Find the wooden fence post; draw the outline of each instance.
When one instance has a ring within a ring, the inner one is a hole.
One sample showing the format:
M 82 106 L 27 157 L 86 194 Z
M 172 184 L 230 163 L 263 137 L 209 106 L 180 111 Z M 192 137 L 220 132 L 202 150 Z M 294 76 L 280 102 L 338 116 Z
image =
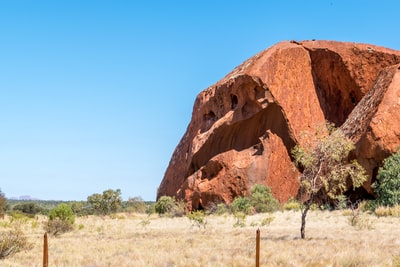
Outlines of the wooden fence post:
M 48 267 L 48 242 L 47 231 L 44 235 L 44 239 L 43 256 L 43 267 Z
M 260 254 L 260 231 L 261 230 L 257 229 L 256 234 L 256 267 L 257 267 L 261 266 L 258 264 L 260 264 L 259 260 Z

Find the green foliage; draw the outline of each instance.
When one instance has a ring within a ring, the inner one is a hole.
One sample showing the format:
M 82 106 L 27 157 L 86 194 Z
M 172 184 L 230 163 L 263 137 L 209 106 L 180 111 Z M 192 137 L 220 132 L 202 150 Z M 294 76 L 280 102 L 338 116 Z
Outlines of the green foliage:
M 129 199 L 125 204 L 125 210 L 129 212 L 144 213 L 146 212 L 147 208 L 147 206 L 143 199 L 140 197 L 132 197 L 134 198 L 129 198 Z
M 266 226 L 270 225 L 275 218 L 275 217 L 271 215 L 269 216 L 268 216 L 262 219 L 261 224 L 261 226 Z
M 257 213 L 272 212 L 278 209 L 279 205 L 278 201 L 274 198 L 269 187 L 259 184 L 257 184 L 252 187 L 251 192 L 250 199 L 250 203 Z
M 2 232 L 0 236 L 0 259 L 2 259 L 12 255 L 19 252 L 31 249 L 33 245 L 29 243 L 26 236 L 25 237 L 24 233 L 18 228 L 6 232 Z
M 206 218 L 204 212 L 200 210 L 196 210 L 191 212 L 186 215 L 188 217 L 192 224 L 192 226 L 198 226 L 199 228 L 203 227 L 204 229 L 206 226 Z
M 73 224 L 75 221 L 75 217 L 73 212 L 71 208 L 68 204 L 59 204 L 59 205 L 51 210 L 50 211 L 48 215 L 50 220 L 54 220 L 58 219 L 60 220 L 70 222 L 68 223 Z
M 222 215 L 228 212 L 228 208 L 226 204 L 222 203 L 218 203 L 220 204 L 217 204 L 215 212 L 218 215 Z
M 305 219 L 308 211 L 313 203 L 322 204 L 336 202 L 343 194 L 347 189 L 349 182 L 354 189 L 362 185 L 367 179 L 365 171 L 358 162 L 349 160 L 349 153 L 355 149 L 354 143 L 349 139 L 339 130 L 334 131 L 332 127 L 327 127 L 326 134 L 317 133 L 314 135 L 309 134 L 307 137 L 309 138 L 307 146 L 303 147 L 297 146 L 292 150 L 292 155 L 295 163 L 301 171 L 303 170 L 300 180 L 299 198 L 303 203 L 302 216 L 301 237 L 305 239 Z
M 156 208 L 155 210 L 156 204 L 157 203 L 152 203 L 148 205 L 147 206 L 145 213 L 149 215 L 157 213 L 156 212 Z
M 378 204 L 379 205 L 388 206 L 392 206 L 400 204 L 400 151 L 394 154 L 393 154 L 387 158 L 383 161 L 383 166 L 378 170 L 377 181 L 373 185 L 374 190 Z
M 155 205 L 155 210 L 159 215 L 163 215 L 171 217 L 180 217 L 184 215 L 186 210 L 185 208 L 186 204 L 182 201 L 176 201 L 175 197 L 165 196 L 161 196 Z
M 347 207 L 347 203 L 348 199 L 347 198 L 345 195 L 339 195 L 338 197 L 337 195 L 337 199 L 336 208 L 339 209 L 346 209 Z
M 292 198 L 290 199 L 283 205 L 283 209 L 286 210 L 288 210 L 299 211 L 301 207 L 301 204 L 297 201 L 294 199 Z
M 250 199 L 247 197 L 239 196 L 241 197 L 236 197 L 231 204 L 231 209 L 234 214 L 240 212 L 245 214 L 249 214 L 254 213 L 254 209 L 251 204 Z
M 271 212 L 276 210 L 279 208 L 279 204 L 277 200 L 272 196 L 271 189 L 265 185 L 257 184 L 251 188 L 251 193 L 249 197 L 245 197 L 241 196 L 235 198 L 231 204 L 231 209 L 233 213 L 240 212 L 247 214 L 251 214 L 256 212 L 260 213 L 267 212 Z
M 121 190 L 119 189 L 115 190 L 110 189 L 103 191 L 103 194 L 100 194 L 96 193 L 88 197 L 87 200 L 89 204 L 92 208 L 95 213 L 100 214 L 106 215 L 117 212 L 121 207 L 122 200 L 121 195 Z
M 25 214 L 30 216 L 31 217 L 42 212 L 44 209 L 36 203 L 34 202 L 24 202 L 26 203 L 21 203 L 16 205 L 11 209 L 14 211 L 18 211 Z
M 75 215 L 79 216 L 88 215 L 89 212 L 87 206 L 87 202 L 83 201 L 70 201 L 72 202 L 68 202 L 68 204 Z
M 57 236 L 63 233 L 71 231 L 73 227 L 75 220 L 75 216 L 70 206 L 70 205 L 65 204 L 61 204 L 49 211 L 49 219 L 45 226 L 45 230 L 49 233 L 55 236 Z

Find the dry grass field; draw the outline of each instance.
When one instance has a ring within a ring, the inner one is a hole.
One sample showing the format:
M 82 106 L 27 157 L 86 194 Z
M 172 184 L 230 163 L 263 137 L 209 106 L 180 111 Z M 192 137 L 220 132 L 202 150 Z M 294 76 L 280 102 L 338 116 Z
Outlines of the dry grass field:
M 182 266 L 255 266 L 255 241 L 257 228 L 261 229 L 261 245 L 260 260 L 261 266 L 400 266 L 400 217 L 378 217 L 364 213 L 356 227 L 349 224 L 350 211 L 311 211 L 308 217 L 306 231 L 307 240 L 299 240 L 300 213 L 294 211 L 276 212 L 271 215 L 275 218 L 270 225 L 260 225 L 264 218 L 271 216 L 270 214 L 259 214 L 246 217 L 246 227 L 234 227 L 235 219 L 232 215 L 208 216 L 205 229 L 193 226 L 187 217 L 175 218 L 161 218 L 156 215 L 149 216 L 140 214 L 121 214 L 111 217 L 103 217 L 93 216 L 77 218 L 75 230 L 58 237 L 49 237 L 49 266 L 63 266 L 67 267 L 80 266 L 94 267 L 117 266 L 161 266 L 165 267 Z M 0 261 L 0 266 L 42 266 L 43 230 L 40 222 L 43 218 L 31 219 L 22 223 L 22 227 L 33 246 L 31 250 L 19 253 Z M 0 231 L 6 229 L 10 218 L 5 218 L 0 225 Z

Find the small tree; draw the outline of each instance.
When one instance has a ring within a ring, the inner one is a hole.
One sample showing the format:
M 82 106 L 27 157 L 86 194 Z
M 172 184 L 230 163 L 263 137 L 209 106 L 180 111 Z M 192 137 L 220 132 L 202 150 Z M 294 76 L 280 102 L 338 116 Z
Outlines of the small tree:
M 355 147 L 352 141 L 344 136 L 340 130 L 332 130 L 330 135 L 324 135 L 318 134 L 312 135 L 316 138 L 310 141 L 312 145 L 304 148 L 296 145 L 292 151 L 295 163 L 300 169 L 304 169 L 300 178 L 299 198 L 302 204 L 301 211 L 301 238 L 305 239 L 305 234 L 306 216 L 312 204 L 321 201 L 329 202 L 334 201 L 347 190 L 348 182 L 351 182 L 353 189 L 362 185 L 367 179 L 365 171 L 358 162 L 349 160 L 349 154 Z
M 121 195 L 121 190 L 119 189 L 115 190 L 109 189 L 103 192 L 103 194 L 97 194 L 97 193 L 92 195 L 87 198 L 88 203 L 90 204 L 95 212 L 98 213 L 105 215 L 117 212 L 121 207 L 122 199 L 120 195 Z
M 393 154 L 387 158 L 383 161 L 383 166 L 378 170 L 377 181 L 373 185 L 378 205 L 388 206 L 392 206 L 400 204 L 400 151 L 394 154 Z

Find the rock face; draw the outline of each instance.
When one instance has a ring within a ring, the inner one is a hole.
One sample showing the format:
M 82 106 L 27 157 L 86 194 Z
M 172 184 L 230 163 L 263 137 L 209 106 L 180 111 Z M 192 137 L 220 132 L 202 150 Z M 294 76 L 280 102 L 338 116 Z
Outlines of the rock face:
M 247 195 L 253 184 L 264 184 L 270 187 L 275 197 L 282 202 L 297 194 L 299 173 L 293 166 L 290 155 L 291 149 L 302 140 L 298 137 L 305 131 L 313 132 L 327 120 L 342 128 L 345 133 L 356 142 L 355 156 L 366 169 L 370 179 L 358 194 L 373 194 L 370 186 L 383 159 L 395 151 L 400 144 L 400 64 L 400 51 L 370 45 L 327 41 L 305 41 L 300 43 L 292 41 L 279 43 L 247 60 L 218 82 L 200 93 L 197 97 L 193 108 L 192 119 L 183 137 L 175 150 L 157 193 L 157 197 L 168 195 L 186 200 L 192 209 L 206 208 L 221 202 L 230 203 L 236 196 Z

